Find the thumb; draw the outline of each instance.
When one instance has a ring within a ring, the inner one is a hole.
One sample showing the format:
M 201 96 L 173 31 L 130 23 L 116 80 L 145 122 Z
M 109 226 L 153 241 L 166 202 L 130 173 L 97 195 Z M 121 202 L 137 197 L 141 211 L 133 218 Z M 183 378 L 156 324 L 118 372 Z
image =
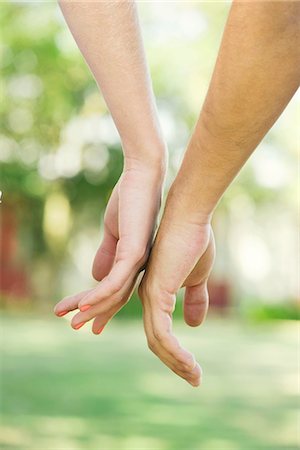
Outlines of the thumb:
M 100 281 L 109 273 L 113 265 L 115 257 L 116 252 L 117 240 L 114 236 L 105 230 L 103 240 L 96 253 L 93 264 L 92 273 L 95 280 Z

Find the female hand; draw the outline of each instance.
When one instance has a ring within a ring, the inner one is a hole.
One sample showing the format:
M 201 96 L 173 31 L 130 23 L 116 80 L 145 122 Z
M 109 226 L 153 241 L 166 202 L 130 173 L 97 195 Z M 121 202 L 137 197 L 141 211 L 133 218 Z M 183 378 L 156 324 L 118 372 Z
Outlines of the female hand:
M 154 232 L 157 216 L 160 206 L 162 189 L 165 171 L 165 155 L 162 151 L 162 157 L 160 162 L 154 165 L 148 165 L 136 160 L 126 161 L 124 170 L 113 191 L 107 206 L 104 218 L 104 236 L 95 257 L 92 271 L 94 278 L 100 282 L 95 288 L 65 298 L 55 306 L 55 315 L 62 316 L 71 311 L 77 309 L 81 309 L 72 319 L 71 325 L 74 329 L 78 329 L 88 321 L 95 318 L 92 329 L 95 334 L 99 334 L 105 325 L 128 300 L 134 287 L 137 276 L 147 260 Z

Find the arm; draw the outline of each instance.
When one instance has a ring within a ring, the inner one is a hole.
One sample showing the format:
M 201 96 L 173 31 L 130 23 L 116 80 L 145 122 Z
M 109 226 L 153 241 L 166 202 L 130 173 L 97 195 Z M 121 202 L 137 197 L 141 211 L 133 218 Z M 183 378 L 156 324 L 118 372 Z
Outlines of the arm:
M 299 32 L 300 4 L 296 2 L 240 2 L 236 1 L 231 8 L 208 93 L 197 124 L 187 149 L 183 163 L 172 191 L 177 196 L 183 195 L 186 208 L 194 215 L 210 216 L 223 193 L 253 151 L 280 115 L 299 86 L 300 76 L 300 43 Z M 180 184 L 180 191 L 184 186 L 184 191 L 180 193 L 175 187 Z
M 235 1 L 231 8 L 208 93 L 178 174 L 169 193 L 163 217 L 144 277 L 139 290 L 143 302 L 145 328 L 150 348 L 174 371 L 193 385 L 199 385 L 201 372 L 192 354 L 182 348 L 172 332 L 172 314 L 176 299 L 176 293 L 181 286 L 185 286 L 184 311 L 185 321 L 192 326 L 199 325 L 204 319 L 208 305 L 207 281 L 214 259 L 214 240 L 210 222 L 214 210 L 220 198 L 239 170 L 284 109 L 298 87 L 300 75 L 299 46 L 299 28 L 300 5 L 296 2 L 241 2 Z
M 81 309 L 73 318 L 71 324 L 74 329 L 78 329 L 88 321 L 94 318 L 93 332 L 99 334 L 105 325 L 127 301 L 133 289 L 138 272 L 146 262 L 153 235 L 157 214 L 159 210 L 166 163 L 166 150 L 159 126 L 154 98 L 140 33 L 135 4 L 129 1 L 95 2 L 77 2 L 61 1 L 60 6 L 70 29 L 104 96 L 120 134 L 124 153 L 124 167 L 122 175 L 114 189 L 106 209 L 104 220 L 104 237 L 95 257 L 93 267 L 93 277 L 100 282 L 95 288 L 66 298 L 57 304 L 54 312 L 60 317 L 72 310 Z
M 66 21 L 75 40 L 94 76 L 96 81 L 100 88 L 119 132 L 123 146 L 125 159 L 130 158 L 155 164 L 161 164 L 164 159 L 164 145 L 158 120 L 156 107 L 142 40 L 135 3 L 128 0 L 123 1 L 91 2 L 76 2 L 60 0 L 59 4 Z

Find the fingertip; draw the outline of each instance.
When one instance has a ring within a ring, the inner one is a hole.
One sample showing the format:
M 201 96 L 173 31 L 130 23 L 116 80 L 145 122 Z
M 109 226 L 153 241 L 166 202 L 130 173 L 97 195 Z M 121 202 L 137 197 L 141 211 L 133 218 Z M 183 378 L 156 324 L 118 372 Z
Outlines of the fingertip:
M 81 328 L 85 323 L 86 322 L 81 322 L 77 324 L 71 324 L 71 325 L 74 330 L 77 330 Z
M 92 299 L 90 298 L 83 298 L 78 304 L 78 309 L 82 312 L 87 311 L 93 304 L 94 303 Z M 88 301 L 88 303 L 85 302 Z
M 198 374 L 196 376 L 196 374 L 190 378 L 189 377 L 188 381 L 193 387 L 199 387 L 202 383 L 202 372 L 200 367 L 198 364 L 198 366 L 200 370 Z
M 184 364 L 184 369 L 189 372 L 192 372 L 195 368 L 197 364 L 197 363 L 194 356 L 192 355 L 189 358 L 188 357 L 189 361 L 185 363 Z
M 91 306 L 90 304 L 82 304 L 84 305 L 79 305 L 79 310 L 82 312 L 84 312 L 88 310 Z
M 196 381 L 188 381 L 188 382 L 191 386 L 195 388 L 200 387 L 201 383 L 200 379 Z
M 191 327 L 195 328 L 201 325 L 205 319 L 207 312 L 207 308 L 205 308 L 205 310 L 200 311 L 197 315 L 186 313 L 184 315 L 184 319 L 187 325 Z
M 105 325 L 104 325 L 98 329 L 92 332 L 96 335 L 100 335 L 104 329 L 105 327 Z
M 201 325 L 204 321 L 206 317 L 208 311 L 209 303 L 209 298 L 207 294 L 206 296 L 201 299 L 198 304 L 191 304 L 185 303 L 184 308 L 184 319 L 187 325 L 191 327 L 197 327 Z
M 103 277 L 102 273 L 99 273 L 99 271 L 98 267 L 93 266 L 92 271 L 92 275 L 95 280 L 96 281 L 100 282 L 101 281 Z
M 188 326 L 192 327 L 196 327 L 202 324 L 206 316 L 208 309 L 209 302 L 209 298 L 207 289 L 206 284 L 186 288 L 185 296 L 184 301 L 184 319 Z
M 55 314 L 59 317 L 62 317 L 68 313 L 70 311 L 65 310 L 64 311 L 58 312 Z
M 69 312 L 70 311 L 65 310 L 67 309 L 60 310 L 59 305 L 58 303 L 53 309 L 53 312 L 56 316 L 61 317 Z

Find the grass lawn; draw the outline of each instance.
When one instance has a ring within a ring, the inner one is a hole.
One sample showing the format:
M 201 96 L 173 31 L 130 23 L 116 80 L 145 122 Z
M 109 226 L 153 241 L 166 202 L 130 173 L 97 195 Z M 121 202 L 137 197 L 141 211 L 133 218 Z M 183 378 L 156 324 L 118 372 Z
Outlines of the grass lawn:
M 131 450 L 135 449 L 176 450 L 294 449 L 299 448 L 296 433 L 297 324 L 293 322 L 275 322 L 271 324 L 253 325 L 209 317 L 202 328 L 190 329 L 177 321 L 174 330 L 186 346 L 194 351 L 204 370 L 203 385 L 197 389 L 191 387 L 163 366 L 147 349 L 140 321 L 115 321 L 99 336 L 93 336 L 87 328 L 76 332 L 70 329 L 65 319 L 25 316 L 2 315 L 1 362 L 2 369 L 0 449 L 75 450 L 79 449 L 108 450 Z

